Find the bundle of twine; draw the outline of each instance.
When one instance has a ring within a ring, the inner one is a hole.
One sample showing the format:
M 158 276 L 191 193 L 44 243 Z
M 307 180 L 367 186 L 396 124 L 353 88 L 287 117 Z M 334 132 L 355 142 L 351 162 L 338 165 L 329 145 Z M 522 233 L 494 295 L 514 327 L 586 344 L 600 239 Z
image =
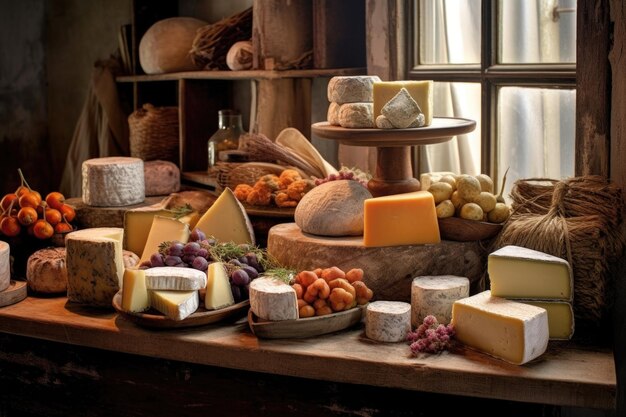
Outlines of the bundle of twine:
M 190 54 L 193 63 L 199 68 L 207 70 L 229 70 L 226 61 L 226 57 L 229 50 L 232 45 L 237 42 L 251 39 L 252 35 L 252 7 L 241 12 L 199 29 L 193 42 Z
M 610 304 L 607 292 L 611 285 L 612 265 L 622 254 L 624 238 L 620 232 L 621 216 L 623 202 L 620 188 L 608 182 L 605 178 L 598 176 L 583 176 L 561 181 L 546 179 L 523 179 L 516 182 L 511 193 L 513 214 L 503 229 L 494 245 L 496 249 L 509 245 L 516 245 L 550 254 L 567 260 L 572 267 L 574 279 L 574 299 L 573 306 L 576 319 L 599 324 Z

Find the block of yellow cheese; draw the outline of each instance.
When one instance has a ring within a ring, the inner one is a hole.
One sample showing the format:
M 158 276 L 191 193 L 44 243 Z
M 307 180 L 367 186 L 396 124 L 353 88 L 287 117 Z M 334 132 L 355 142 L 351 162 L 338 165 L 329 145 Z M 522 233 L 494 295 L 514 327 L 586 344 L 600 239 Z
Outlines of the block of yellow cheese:
M 150 306 L 144 270 L 131 268 L 127 268 L 124 272 L 123 279 L 122 304 L 121 306 L 124 311 L 131 312 L 140 312 L 148 310 Z
M 425 122 L 424 126 L 428 126 L 432 123 L 433 113 L 433 80 L 425 81 L 401 81 L 375 82 L 373 86 L 373 115 L 374 121 L 380 115 L 383 107 L 403 88 L 405 88 L 418 105 L 425 117 Z
M 491 291 L 494 296 L 517 299 L 531 299 L 571 301 L 573 296 L 573 278 L 570 266 L 566 260 L 541 252 L 521 247 L 511 245 L 502 248 L 490 254 L 488 258 L 488 271 L 491 284 Z
M 364 235 L 363 240 L 364 246 L 369 247 L 440 243 L 440 236 L 433 196 L 429 192 L 423 191 L 414 192 L 366 199 L 364 203 Z
M 539 307 L 545 309 L 548 315 L 549 333 L 550 339 L 559 340 L 568 340 L 574 335 L 575 323 L 572 306 L 569 302 L 555 301 L 521 300 L 521 302 Z
M 255 244 L 255 237 L 251 222 L 242 204 L 239 202 L 230 188 L 225 188 L 218 198 L 214 203 L 198 221 L 196 227 L 204 232 L 208 236 L 212 236 L 220 242 L 233 242 L 239 244 Z
M 190 233 L 188 225 L 176 219 L 162 216 L 154 216 L 149 234 L 145 245 L 142 252 L 141 262 L 149 260 L 152 254 L 158 252 L 159 246 L 162 243 L 166 241 L 173 241 L 175 240 L 183 243 L 187 243 Z
M 454 302 L 452 312 L 452 323 L 455 329 L 457 341 L 488 354 L 514 364 L 523 364 L 536 358 L 545 352 L 549 338 L 548 314 L 545 309 L 519 302 L 491 296 L 490 291 L 486 291 Z

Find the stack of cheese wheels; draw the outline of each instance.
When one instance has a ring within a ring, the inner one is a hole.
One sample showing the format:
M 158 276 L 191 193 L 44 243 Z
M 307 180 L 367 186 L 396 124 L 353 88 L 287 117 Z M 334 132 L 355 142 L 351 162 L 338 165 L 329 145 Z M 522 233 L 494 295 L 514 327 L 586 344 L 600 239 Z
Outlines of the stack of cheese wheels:
M 374 128 L 373 105 L 373 83 L 382 81 L 378 76 L 338 76 L 333 78 L 329 81 L 327 94 L 330 104 L 328 110 L 327 119 L 329 124 L 339 126 L 346 128 Z
M 84 203 L 91 206 L 110 207 L 126 206 L 140 203 L 145 200 L 144 164 L 141 159 L 128 157 L 107 157 L 85 160 L 82 165 L 82 196 Z
M 10 248 L 9 244 L 3 241 L 0 241 L 0 291 L 3 291 L 10 286 Z

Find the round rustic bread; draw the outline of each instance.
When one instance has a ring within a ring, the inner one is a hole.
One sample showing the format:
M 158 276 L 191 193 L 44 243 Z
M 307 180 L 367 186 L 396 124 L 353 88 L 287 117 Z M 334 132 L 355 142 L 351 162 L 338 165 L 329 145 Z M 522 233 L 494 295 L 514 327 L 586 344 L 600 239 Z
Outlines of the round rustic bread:
M 159 74 L 173 72 L 193 70 L 197 69 L 191 59 L 190 52 L 197 30 L 208 23 L 198 19 L 186 17 L 174 17 L 158 21 L 149 28 L 143 36 L 139 45 L 139 57 L 141 66 L 146 74 Z
M 53 294 L 66 292 L 67 288 L 67 268 L 65 260 L 66 252 L 65 247 L 53 247 L 41 249 L 35 252 L 28 258 L 27 265 L 26 276 L 29 289 L 36 292 Z
M 364 200 L 373 196 L 361 183 L 351 180 L 338 180 L 328 182 L 316 187 L 305 195 L 297 205 L 294 216 L 296 223 L 303 232 L 323 236 L 357 236 L 363 234 L 364 220 Z

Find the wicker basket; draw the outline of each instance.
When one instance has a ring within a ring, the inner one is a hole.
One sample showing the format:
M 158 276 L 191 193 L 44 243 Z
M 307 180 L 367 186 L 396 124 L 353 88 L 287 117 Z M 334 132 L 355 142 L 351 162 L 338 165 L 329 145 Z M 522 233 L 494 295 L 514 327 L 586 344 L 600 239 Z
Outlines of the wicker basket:
M 179 128 L 178 107 L 156 107 L 150 104 L 144 104 L 142 109 L 138 109 L 131 114 L 128 119 L 130 131 L 130 148 L 131 156 L 143 159 L 144 161 L 157 160 L 163 160 L 170 161 L 178 165 L 179 161 Z

